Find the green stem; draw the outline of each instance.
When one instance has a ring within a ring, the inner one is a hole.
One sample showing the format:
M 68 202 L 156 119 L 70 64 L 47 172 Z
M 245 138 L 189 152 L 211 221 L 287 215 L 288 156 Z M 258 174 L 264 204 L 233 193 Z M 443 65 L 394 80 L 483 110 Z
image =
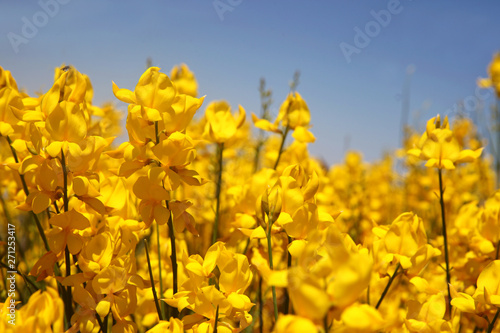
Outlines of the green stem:
M 218 320 L 219 316 L 219 306 L 217 306 L 215 320 L 213 333 L 217 333 Z
M 166 201 L 166 205 L 168 210 L 170 211 L 170 215 L 167 224 L 168 224 L 169 236 L 171 244 L 171 261 L 172 265 L 173 283 L 173 296 L 178 292 L 178 274 L 177 257 L 176 252 L 175 235 L 172 218 L 172 213 L 170 210 L 168 201 Z M 179 313 L 177 308 L 172 308 L 172 312 L 171 315 L 176 318 L 178 317 Z
M 155 286 L 151 265 L 148 247 L 148 243 L 146 239 L 144 240 L 145 244 L 145 247 L 147 260 L 149 273 L 152 289 L 152 291 L 156 308 L 159 319 L 159 320 L 163 320 L 162 313 L 160 307 L 159 302 L 156 291 Z
M 61 163 L 63 174 L 63 193 L 64 213 L 69 211 L 68 186 L 68 177 L 65 156 L 63 150 L 61 150 Z M 65 303 L 65 310 L 68 324 L 70 327 L 71 318 L 73 314 L 72 299 L 72 293 L 71 286 L 66 286 Z M 68 278 L 71 274 L 71 266 L 70 253 L 67 245 L 66 244 L 65 251 L 66 275 Z
M 155 136 L 156 144 L 159 144 L 159 134 L 158 121 L 155 121 Z
M 444 240 L 445 263 L 446 265 L 446 277 L 448 294 L 447 307 L 448 312 L 451 317 L 451 293 L 450 286 L 451 280 L 450 275 L 449 260 L 448 247 L 447 236 L 446 225 L 445 212 L 444 197 L 443 199 L 444 191 L 442 177 L 442 170 L 438 169 L 439 180 L 440 200 L 441 211 L 442 221 L 442 232 Z
M 63 189 L 64 211 L 67 212 L 69 211 L 68 189 L 68 185 L 67 172 L 65 156 L 63 151 L 61 149 L 61 161 L 63 173 L 63 184 L 64 188 Z
M 96 317 L 96 318 L 98 322 L 101 329 L 100 332 L 105 333 L 107 333 L 107 326 L 105 326 L 102 320 L 98 314 Z M 107 319 L 107 315 L 105 318 Z M 107 320 L 106 321 L 107 323 Z
M 67 286 L 69 287 L 66 287 L 65 300 L 64 302 L 66 318 L 67 320 L 68 328 L 71 327 L 71 318 L 73 314 L 72 299 L 72 293 L 71 286 Z M 66 245 L 65 249 L 66 277 L 70 276 L 71 274 L 71 266 L 70 253 L 68 249 L 68 246 Z
M 219 224 L 220 212 L 220 198 L 222 181 L 223 163 L 223 157 L 224 143 L 219 143 L 217 146 L 217 163 L 218 167 L 217 174 L 218 172 L 217 178 L 216 191 L 215 195 L 216 199 L 216 204 L 215 217 L 214 226 L 212 234 L 212 245 L 217 241 Z
M 270 269 L 273 270 L 273 265 L 272 244 L 272 235 L 271 237 L 272 225 L 270 221 L 269 223 L 267 237 L 268 249 L 269 261 L 270 265 Z M 274 310 L 275 322 L 277 322 L 278 318 L 278 311 L 276 295 L 276 290 L 275 286 L 272 286 L 272 291 Z
M 289 131 L 290 131 L 290 127 L 288 125 L 285 129 L 284 133 L 282 135 L 282 139 L 279 150 L 277 159 L 276 161 L 273 169 L 276 170 L 280 160 L 283 150 L 286 139 Z
M 496 321 L 498 318 L 500 314 L 500 308 L 498 308 L 496 313 L 492 321 L 490 322 L 488 326 L 488 331 L 486 332 L 490 333 L 493 332 L 493 329 L 495 325 Z
M 258 296 L 259 310 L 259 314 L 258 312 L 259 318 L 259 332 L 262 333 L 263 333 L 263 325 L 264 327 L 263 320 L 263 306 L 262 287 L 262 283 L 263 279 L 262 276 L 259 276 Z
M 37 214 L 32 211 L 31 211 L 35 221 L 36 226 L 44 244 L 44 246 L 47 252 L 50 252 L 50 248 L 40 221 L 37 215 Z M 12 145 L 12 142 L 8 135 L 6 137 L 15 161 L 17 163 L 19 163 L 19 160 L 17 154 Z M 29 197 L 29 191 L 23 174 L 19 174 L 25 195 Z
M 381 296 L 376 305 L 375 309 L 378 309 L 380 306 L 387 293 L 397 274 L 399 269 L 400 269 L 401 265 L 399 262 L 393 274 L 390 278 L 388 283 L 385 288 Z
M 161 257 L 160 235 L 159 225 L 156 221 L 157 242 L 158 264 L 159 274 L 160 292 L 159 290 L 160 296 L 162 299 L 163 297 L 163 287 Z M 158 145 L 160 141 L 159 136 L 159 122 L 157 121 L 156 120 L 154 124 L 155 128 L 155 135 L 156 145 Z M 161 310 L 163 316 L 165 313 L 165 307 L 163 302 L 159 305 L 161 305 Z
M 285 315 L 289 313 L 289 307 L 290 299 L 289 295 L 288 290 L 289 289 L 285 288 L 284 293 L 284 307 L 283 312 Z M 286 251 L 287 255 L 287 267 L 288 271 L 291 267 L 292 265 L 292 257 L 288 250 Z M 287 236 L 288 240 L 288 244 L 290 244 L 292 242 L 292 238 L 289 236 Z
M 157 242 L 158 261 L 159 277 L 160 288 L 159 295 L 160 293 L 160 298 L 163 298 L 163 287 L 162 274 L 161 255 L 160 236 L 160 232 L 159 225 L 156 221 Z M 164 305 L 163 301 L 160 305 L 161 305 L 161 310 L 163 315 L 165 312 Z

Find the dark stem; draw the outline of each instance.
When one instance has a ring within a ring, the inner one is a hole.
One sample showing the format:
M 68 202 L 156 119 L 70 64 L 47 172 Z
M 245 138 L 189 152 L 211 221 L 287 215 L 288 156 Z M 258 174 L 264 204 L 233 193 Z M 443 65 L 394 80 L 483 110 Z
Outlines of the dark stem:
M 64 154 L 63 150 L 61 150 L 61 160 L 63 175 L 63 188 L 64 212 L 69 212 L 68 187 L 68 179 L 65 155 Z M 66 297 L 65 304 L 66 314 L 69 327 L 70 326 L 71 318 L 73 314 L 72 299 L 72 293 L 71 286 L 66 287 Z M 66 274 L 66 278 L 71 275 L 71 264 L 70 253 L 67 245 L 66 244 L 65 251 Z
M 263 333 L 263 306 L 262 287 L 262 281 L 263 279 L 260 275 L 259 278 L 258 295 L 259 311 L 258 309 L 259 321 L 259 332 L 262 333 Z
M 381 296 L 376 305 L 375 309 L 377 309 L 379 308 L 387 293 L 396 276 L 401 265 L 399 262 L 393 274 L 390 278 L 388 283 L 385 288 Z
M 447 233 L 446 228 L 445 209 L 443 195 L 444 195 L 444 191 L 442 179 L 442 169 L 438 169 L 439 180 L 440 196 L 440 201 L 442 221 L 442 231 L 444 242 L 445 259 L 446 267 L 446 275 L 448 295 L 447 305 L 447 309 L 450 316 L 451 316 L 451 294 L 450 285 L 451 277 L 450 279 L 449 257 L 448 250 Z
M 269 222 L 267 236 L 268 250 L 270 269 L 272 270 L 274 269 L 273 265 L 272 244 L 272 231 L 271 216 L 274 214 L 270 214 L 269 217 Z M 278 318 L 278 312 L 276 294 L 276 290 L 275 286 L 271 286 L 272 291 L 273 303 L 274 307 L 274 311 L 275 323 L 277 322 Z
M 217 306 L 215 320 L 213 333 L 217 333 L 218 320 L 219 314 L 219 306 Z
M 173 296 L 178 292 L 178 273 L 177 258 L 176 251 L 175 236 L 172 218 L 172 213 L 170 210 L 168 201 L 166 201 L 167 209 L 170 211 L 170 215 L 167 223 L 168 223 L 169 236 L 171 244 L 171 261 L 172 265 L 173 283 Z M 171 316 L 177 318 L 179 313 L 177 308 L 172 308 Z
M 218 234 L 219 221 L 220 211 L 220 198 L 222 181 L 223 163 L 223 157 L 224 143 L 219 143 L 217 146 L 217 163 L 218 167 L 217 172 L 217 180 L 215 198 L 216 196 L 216 205 L 215 216 L 214 227 L 212 233 L 212 240 L 211 244 L 213 245 L 217 240 Z
M 64 187 L 63 189 L 64 211 L 68 213 L 69 208 L 68 191 L 68 187 L 67 170 L 66 165 L 65 156 L 63 151 L 61 151 L 61 159 L 63 174 L 63 183 Z
M 159 302 L 156 291 L 155 286 L 152 269 L 151 266 L 147 240 L 144 240 L 147 260 L 149 273 L 152 289 L 152 291 L 159 320 L 163 320 L 162 313 L 160 307 Z
M 500 308 L 498 308 L 496 313 L 492 321 L 490 322 L 488 326 L 488 331 L 486 332 L 490 333 L 493 332 L 493 329 L 495 325 L 496 321 L 498 318 L 500 314 Z
M 279 150 L 277 159 L 276 161 L 273 169 L 276 170 L 280 160 L 283 151 L 284 145 L 290 128 L 288 125 L 285 129 L 284 133 L 282 135 L 282 139 Z
M 160 236 L 160 232 L 159 225 L 156 221 L 157 242 L 158 261 L 159 277 L 160 288 L 159 295 L 160 293 L 160 298 L 163 298 L 163 287 L 162 274 L 161 255 Z M 162 316 L 165 312 L 165 309 L 163 301 L 160 305 L 161 305 Z
M 72 290 L 70 285 L 66 289 L 64 305 L 65 307 L 65 311 L 68 327 L 68 329 L 71 325 L 71 318 L 73 314 L 72 299 Z M 70 253 L 68 249 L 68 246 L 66 244 L 65 253 L 66 273 L 66 277 L 70 276 L 71 274 L 71 266 Z
M 283 312 L 285 315 L 289 313 L 289 307 L 290 299 L 288 291 L 288 288 L 285 288 L 284 293 L 284 307 Z M 292 258 L 291 254 L 287 251 L 287 268 L 288 270 L 291 268 L 292 264 Z M 292 242 L 292 238 L 291 237 L 287 235 L 288 240 L 288 244 L 290 244 Z

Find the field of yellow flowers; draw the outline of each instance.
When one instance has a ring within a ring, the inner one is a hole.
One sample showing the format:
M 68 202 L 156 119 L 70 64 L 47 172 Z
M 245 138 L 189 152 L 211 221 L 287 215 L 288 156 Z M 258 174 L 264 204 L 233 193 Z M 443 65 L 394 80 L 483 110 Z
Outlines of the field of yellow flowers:
M 270 115 L 271 92 L 261 85 L 262 114 L 249 116 L 242 106 L 235 107 L 222 100 L 205 105 L 193 73 L 183 64 L 166 75 L 156 67 L 147 68 L 132 91 L 112 82 L 114 97 L 128 105 L 126 120 L 128 140 L 120 145 L 112 143 L 120 131 L 120 112 L 112 105 L 94 106 L 91 79 L 69 66 L 56 69 L 53 86 L 46 93 L 33 97 L 20 90 L 10 72 L 0 67 L 0 222 L 1 233 L 0 332 L 9 332 L 455 332 L 500 332 L 500 223 L 499 158 L 483 152 L 485 142 L 469 119 L 457 116 L 451 125 L 447 117 L 430 118 L 423 134 L 407 129 L 403 148 L 375 163 L 364 163 L 359 153 L 348 152 L 343 163 L 329 167 L 308 154 L 308 144 L 314 142 L 307 103 L 293 86 L 274 120 Z M 491 62 L 487 78 L 478 82 L 482 88 L 494 88 L 500 99 L 500 54 Z M 499 141 L 486 143 L 498 150 Z

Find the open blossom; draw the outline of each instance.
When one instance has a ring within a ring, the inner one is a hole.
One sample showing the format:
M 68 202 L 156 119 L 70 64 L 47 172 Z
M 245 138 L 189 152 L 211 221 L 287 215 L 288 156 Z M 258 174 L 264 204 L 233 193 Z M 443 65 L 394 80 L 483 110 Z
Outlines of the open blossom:
M 309 109 L 306 103 L 298 92 L 291 92 L 281 106 L 277 117 L 273 123 L 272 123 L 265 119 L 260 119 L 254 114 L 252 114 L 252 119 L 256 127 L 266 131 L 281 133 L 288 130 L 293 130 L 292 136 L 297 140 L 303 142 L 314 142 L 315 138 L 312 133 L 308 131 L 310 124 L 311 117 Z M 280 125 L 285 129 L 280 129 Z
M 209 104 L 206 110 L 205 115 L 207 121 L 205 128 L 205 137 L 209 140 L 216 143 L 224 143 L 234 137 L 238 129 L 241 128 L 245 121 L 246 117 L 246 112 L 242 106 L 238 106 L 238 113 L 234 115 L 232 114 L 230 105 L 224 101 L 214 102 Z
M 193 97 L 197 96 L 198 83 L 197 82 L 194 74 L 189 68 L 186 64 L 181 64 L 181 65 L 173 67 L 170 74 L 171 79 L 174 84 L 179 92 Z
M 493 87 L 496 93 L 497 97 L 500 97 L 500 52 L 494 55 L 493 59 L 488 68 L 488 78 L 482 78 L 478 79 L 477 83 L 479 87 L 484 88 L 488 88 Z
M 426 131 L 421 137 L 416 147 L 408 151 L 408 154 L 412 155 L 427 161 L 425 165 L 428 167 L 435 167 L 441 169 L 454 169 L 457 163 L 472 162 L 481 156 L 482 148 L 474 150 L 463 149 L 459 144 L 453 133 L 450 129 L 447 116 L 442 122 L 439 115 L 437 117 L 430 119 L 427 123 Z

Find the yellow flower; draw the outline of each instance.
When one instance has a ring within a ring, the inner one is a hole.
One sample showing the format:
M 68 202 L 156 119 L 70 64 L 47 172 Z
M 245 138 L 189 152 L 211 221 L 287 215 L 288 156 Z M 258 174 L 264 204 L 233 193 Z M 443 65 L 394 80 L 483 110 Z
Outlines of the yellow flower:
M 161 184 L 161 182 L 165 174 L 164 169 L 157 167 L 149 169 L 148 176 L 142 176 L 137 179 L 133 187 L 133 192 L 141 201 L 139 205 L 139 209 L 142 219 L 148 228 L 154 220 L 159 224 L 164 224 L 167 222 L 171 212 L 165 207 L 165 200 L 171 199 L 168 193 Z
M 187 135 L 180 132 L 175 132 L 167 137 L 163 133 L 160 137 L 160 143 L 151 149 L 160 162 L 165 172 L 164 181 L 164 187 L 169 191 L 177 189 L 182 181 L 190 185 L 200 185 L 204 184 L 204 181 L 195 170 L 186 169 L 187 166 L 192 163 L 196 155 L 196 151 L 194 147 L 195 142 Z
M 114 247 L 114 240 L 110 232 L 102 232 L 92 237 L 84 247 L 78 257 L 78 265 L 85 275 L 92 277 L 103 269 L 109 266 L 113 257 Z
M 281 315 L 278 319 L 274 332 L 277 333 L 296 333 L 309 332 L 311 333 L 318 332 L 318 329 L 314 323 L 310 320 L 299 316 L 291 315 Z
M 443 320 L 446 310 L 446 303 L 443 293 L 429 296 L 423 303 L 412 300 L 408 301 L 408 310 L 407 317 L 405 320 L 406 328 L 411 332 L 427 332 L 431 333 L 448 332 L 452 333 L 450 323 Z
M 493 87 L 496 93 L 498 98 L 500 98 L 500 53 L 496 53 L 493 58 L 493 59 L 488 68 L 488 72 L 489 78 L 480 78 L 477 82 L 478 86 L 482 88 L 486 88 Z
M 105 317 L 109 312 L 111 310 L 115 319 L 123 319 L 130 314 L 134 312 L 137 301 L 136 294 L 136 287 L 129 283 L 131 275 L 122 267 L 110 265 L 97 274 L 92 281 L 92 288 L 96 294 L 105 294 L 106 296 L 99 301 L 96 308 L 96 312 L 102 317 Z
M 476 300 L 484 304 L 489 304 L 500 308 L 500 260 L 494 260 L 485 267 L 480 274 L 477 281 L 477 289 L 473 297 Z
M 113 92 L 117 98 L 124 102 L 137 106 L 144 119 L 153 122 L 162 120 L 161 114 L 170 108 L 174 100 L 176 93 L 175 88 L 167 75 L 159 72 L 161 68 L 155 67 L 150 67 L 141 76 L 133 92 L 127 89 L 120 89 L 113 81 Z
M 182 321 L 176 318 L 171 317 L 169 321 L 160 321 L 159 323 L 145 333 L 161 333 L 165 332 L 170 333 L 183 333 L 184 331 L 184 325 Z
M 0 66 L 0 136 L 6 136 L 14 133 L 14 128 L 19 129 L 18 122 L 20 125 L 20 122 L 13 112 L 11 108 L 18 109 L 22 109 L 24 108 L 21 96 L 18 91 L 17 85 L 10 72 L 5 70 Z
M 266 131 L 270 131 L 282 134 L 290 129 L 294 131 L 292 135 L 297 141 L 309 143 L 315 141 L 314 135 L 310 132 L 308 130 L 311 118 L 309 109 L 306 103 L 298 92 L 294 92 L 289 94 L 281 106 L 276 120 L 272 123 L 265 119 L 260 119 L 254 114 L 252 114 L 252 119 L 256 127 Z M 283 126 L 284 130 L 279 129 L 280 124 Z
M 298 92 L 294 92 L 289 94 L 286 100 L 282 104 L 280 108 L 279 113 L 277 117 L 276 122 L 282 122 L 283 127 L 290 127 L 291 129 L 295 129 L 298 127 L 306 127 L 309 125 L 311 118 L 309 109 L 306 103 Z
M 197 93 L 198 85 L 194 73 L 190 70 L 186 64 L 182 64 L 179 66 L 174 66 L 171 71 L 170 76 L 172 81 L 177 89 L 179 93 L 188 95 L 196 98 L 198 91 Z
M 82 230 L 90 226 L 89 220 L 82 214 L 72 209 L 70 211 L 55 215 L 48 222 L 54 226 L 56 226 L 47 232 L 47 236 L 51 250 L 57 254 L 62 252 L 68 244 L 68 249 L 71 254 L 75 255 L 80 252 L 83 245 L 83 240 L 79 233 L 75 230 Z
M 81 149 L 79 144 L 84 140 L 87 134 L 87 124 L 83 111 L 78 104 L 71 102 L 63 101 L 55 106 L 53 111 L 49 115 L 46 121 L 46 129 L 50 137 L 53 142 L 46 147 L 46 151 L 50 156 L 55 157 L 63 150 L 64 154 L 68 156 L 68 151 L 74 156 L 80 155 Z
M 382 240 L 383 245 L 387 254 L 385 255 L 384 260 L 386 262 L 391 262 L 395 259 L 400 263 L 403 269 L 409 269 L 412 265 L 411 258 L 416 254 L 419 249 L 427 245 L 427 237 L 422 219 L 412 213 L 403 213 L 394 220 Z
M 29 156 L 21 162 L 20 173 L 23 174 L 34 174 L 34 182 L 36 187 L 30 191 L 25 204 L 18 206 L 19 209 L 26 210 L 31 210 L 36 214 L 40 213 L 46 209 L 62 195 L 62 179 L 60 179 L 59 174 L 62 173 L 61 167 L 57 160 L 53 159 L 43 159 L 43 157 L 36 155 L 38 156 Z
M 224 143 L 234 137 L 238 129 L 244 124 L 246 117 L 246 113 L 243 107 L 239 106 L 237 115 L 232 115 L 230 105 L 224 101 L 213 102 L 208 105 L 205 113 L 206 121 L 204 136 L 209 140 L 216 143 Z
M 64 332 L 64 307 L 63 302 L 59 296 L 57 291 L 51 287 L 47 287 L 46 291 L 39 290 L 32 294 L 26 305 L 19 310 L 22 320 L 19 321 L 19 331 L 30 332 Z
M 460 146 L 452 131 L 450 130 L 447 117 L 446 117 L 441 125 L 440 115 L 427 121 L 427 129 L 420 139 L 416 147 L 408 151 L 408 154 L 415 156 L 428 162 L 424 166 L 431 167 L 436 167 L 440 169 L 454 169 L 456 163 L 472 162 L 480 157 L 483 148 L 472 151 L 467 149 L 463 150 Z
M 381 330 L 385 323 L 384 319 L 380 313 L 374 308 L 366 304 L 355 303 L 344 310 L 341 316 L 341 319 L 350 332 L 373 332 Z
M 93 91 L 88 76 L 85 75 L 76 70 L 73 66 L 64 66 L 64 65 L 55 69 L 54 78 L 54 82 L 61 82 L 62 84 L 54 86 L 60 88 L 56 95 L 59 95 L 59 100 L 63 100 L 78 104 L 86 102 L 91 102 L 93 95 Z

